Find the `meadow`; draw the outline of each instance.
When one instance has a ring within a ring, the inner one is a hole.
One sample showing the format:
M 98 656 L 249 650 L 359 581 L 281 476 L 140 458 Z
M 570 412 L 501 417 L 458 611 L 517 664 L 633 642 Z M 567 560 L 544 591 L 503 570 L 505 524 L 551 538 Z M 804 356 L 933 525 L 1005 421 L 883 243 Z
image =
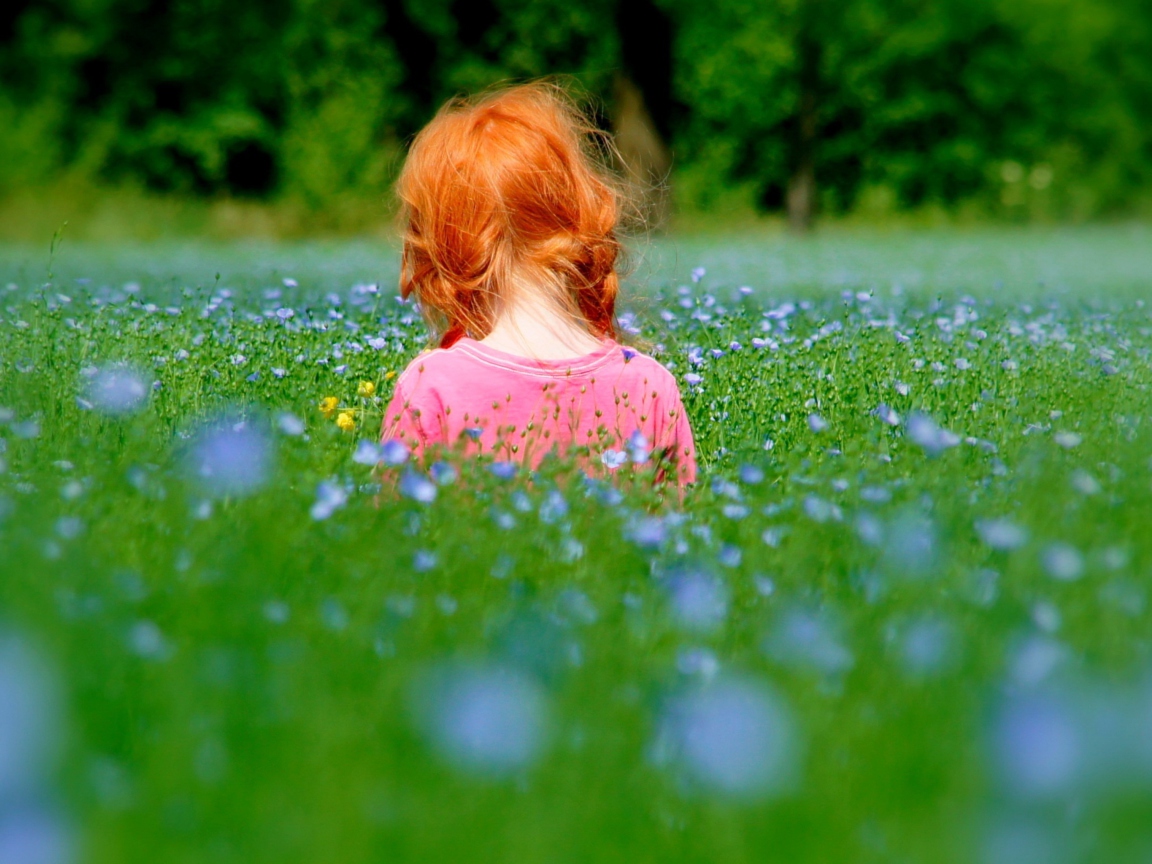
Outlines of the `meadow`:
M 592 477 L 557 459 L 530 474 L 483 462 L 416 465 L 375 441 L 393 377 L 425 344 L 418 312 L 395 297 L 396 251 L 384 244 L 81 246 L 0 248 L 0 862 L 279 861 L 1129 862 L 1152 857 L 1152 535 L 1152 307 L 1152 230 L 1140 226 L 826 233 L 804 241 L 763 234 L 656 239 L 642 246 L 620 318 L 630 337 L 678 376 L 698 442 L 702 476 L 682 499 L 653 490 L 635 447 Z

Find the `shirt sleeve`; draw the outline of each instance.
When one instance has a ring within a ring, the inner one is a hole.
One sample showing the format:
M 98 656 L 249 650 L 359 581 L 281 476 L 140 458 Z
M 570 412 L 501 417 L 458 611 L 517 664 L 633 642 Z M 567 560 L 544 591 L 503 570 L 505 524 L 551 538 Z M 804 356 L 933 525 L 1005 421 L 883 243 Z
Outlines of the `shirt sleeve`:
M 673 451 L 672 462 L 675 468 L 677 484 L 681 487 L 695 482 L 697 474 L 696 454 L 694 439 L 687 413 L 678 394 L 675 400 L 675 409 L 677 413 L 673 427 L 672 444 Z
M 688 417 L 678 390 L 673 380 L 670 392 L 665 393 L 662 401 L 655 445 L 665 466 L 661 472 L 661 479 L 675 479 L 677 486 L 682 487 L 695 482 L 697 473 L 695 444 Z
M 409 376 L 405 373 L 398 381 L 393 395 L 384 413 L 381 432 L 381 442 L 396 440 L 406 445 L 414 456 L 418 459 L 422 458 L 427 448 L 432 442 L 424 424 L 424 410 L 410 387 Z

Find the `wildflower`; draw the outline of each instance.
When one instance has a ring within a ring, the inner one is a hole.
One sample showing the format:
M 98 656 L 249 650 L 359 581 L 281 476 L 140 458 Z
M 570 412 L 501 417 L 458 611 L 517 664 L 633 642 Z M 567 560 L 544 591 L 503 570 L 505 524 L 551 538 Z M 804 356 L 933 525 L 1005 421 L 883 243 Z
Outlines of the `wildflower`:
M 901 425 L 901 419 L 899 414 L 893 409 L 885 403 L 881 403 L 872 413 L 880 419 L 885 424 L 895 427 Z
M 435 500 L 437 493 L 437 486 L 424 475 L 409 469 L 401 478 L 399 489 L 400 493 L 408 498 L 423 504 L 430 504 Z
M 385 373 L 384 378 L 385 381 L 388 381 L 395 377 L 397 373 L 393 370 L 390 370 Z
M 708 573 L 696 570 L 673 573 L 666 586 L 672 616 L 683 629 L 698 632 L 708 632 L 716 630 L 725 620 L 729 607 L 729 593 L 727 585 L 720 579 Z
M 357 392 L 360 397 L 369 398 L 375 395 L 376 390 L 376 386 L 374 382 L 369 380 L 360 381 Z
M 626 532 L 630 540 L 643 549 L 658 549 L 664 542 L 667 534 L 665 521 L 657 516 L 650 516 L 639 519 L 632 524 Z
M 294 436 L 301 436 L 305 431 L 305 426 L 303 421 L 295 415 L 289 412 L 282 412 L 277 419 L 278 427 L 283 434 Z
M 923 679 L 945 673 L 954 667 L 958 659 L 959 650 L 958 639 L 955 629 L 949 621 L 929 616 L 909 623 L 905 627 L 901 638 L 900 659 L 906 674 L 912 679 Z
M 319 409 L 326 419 L 331 419 L 338 407 L 338 398 L 329 396 L 322 399 L 319 404 Z
M 651 448 L 647 438 L 639 430 L 635 430 L 628 440 L 628 450 L 629 456 L 634 463 L 639 464 L 644 464 L 649 460 L 651 453 Z
M 272 446 L 262 427 L 249 422 L 223 419 L 198 431 L 195 443 L 188 455 L 188 469 L 192 477 L 210 493 L 221 497 L 246 495 L 255 492 L 265 484 L 271 472 L 273 460 Z
M 689 662 L 686 657 L 686 668 L 700 667 L 702 682 L 669 700 L 662 714 L 651 750 L 657 764 L 674 769 L 692 784 L 725 797 L 750 800 L 785 795 L 795 786 L 800 773 L 801 743 L 791 712 L 785 702 L 764 684 L 752 678 L 722 676 L 710 680 L 714 666 L 706 660 Z
M 356 425 L 353 414 L 349 411 L 343 411 L 337 416 L 336 424 L 342 431 L 349 432 L 354 430 Z
M 1077 580 L 1082 575 L 1084 568 L 1083 558 L 1080 552 L 1072 545 L 1062 542 L 1056 542 L 1049 544 L 1042 552 L 1042 563 L 1049 576 L 1056 580 L 1068 582 Z
M 739 475 L 741 482 L 751 485 L 757 484 L 763 481 L 765 476 L 764 471 L 758 466 L 750 464 L 743 464 L 739 470 Z
M 493 664 L 453 664 L 439 666 L 422 676 L 413 694 L 414 714 L 421 732 L 440 758 L 462 773 L 496 778 L 515 774 L 530 766 L 543 752 L 548 743 L 551 711 L 547 693 L 535 678 L 513 667 Z
M 990 520 L 977 520 L 976 529 L 982 541 L 992 549 L 1003 551 L 1011 551 L 1024 545 L 1027 541 L 1027 533 L 1020 527 L 1006 519 L 994 519 Z
M 931 456 L 937 456 L 946 449 L 953 447 L 960 443 L 960 438 L 954 433 L 949 430 L 941 428 L 930 416 L 918 412 L 912 414 L 909 418 L 907 429 L 909 438 L 924 449 Z
M 88 388 L 88 401 L 99 411 L 107 415 L 118 416 L 132 414 L 142 408 L 147 399 L 148 391 L 144 381 L 137 372 L 128 366 L 114 365 L 97 371 L 90 381 Z
M 352 458 L 357 464 L 373 466 L 377 464 L 382 459 L 382 447 L 377 443 L 367 439 L 361 439 L 358 444 Z
M 498 461 L 489 464 L 489 471 L 496 477 L 501 480 L 508 480 L 515 476 L 517 469 L 516 463 L 509 461 Z
M 602 463 L 611 471 L 615 470 L 625 463 L 627 457 L 625 453 L 618 450 L 610 449 L 603 452 L 601 459 Z
M 386 465 L 393 466 L 403 464 L 409 457 L 410 453 L 408 447 L 401 441 L 397 439 L 391 439 L 385 442 L 380 451 L 381 459 Z
M 808 670 L 830 676 L 834 676 L 846 673 L 853 668 L 855 661 L 854 654 L 845 642 L 838 620 L 827 612 L 792 608 L 778 618 L 772 631 L 764 640 L 763 647 L 768 655 L 784 666 Z
M 337 510 L 346 504 L 349 495 L 344 489 L 332 481 L 322 481 L 319 485 L 317 491 L 317 499 L 310 509 L 310 514 L 313 519 L 319 521 L 327 519 Z

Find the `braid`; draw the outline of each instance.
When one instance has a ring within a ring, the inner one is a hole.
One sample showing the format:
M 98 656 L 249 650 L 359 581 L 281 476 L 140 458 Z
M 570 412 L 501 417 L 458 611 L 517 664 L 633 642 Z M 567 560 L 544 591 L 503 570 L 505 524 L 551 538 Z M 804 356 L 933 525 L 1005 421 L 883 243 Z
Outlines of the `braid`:
M 560 295 L 557 299 L 582 318 L 593 334 L 615 337 L 615 302 L 619 284 L 616 268 L 622 248 L 617 236 L 621 196 L 618 185 L 598 155 L 609 145 L 558 86 L 538 82 L 498 91 L 473 101 L 450 101 L 415 139 L 398 184 L 405 224 L 400 291 L 405 297 L 415 293 L 438 343 L 446 348 L 466 334 L 481 338 L 493 329 L 501 295 L 517 284 L 553 286 Z

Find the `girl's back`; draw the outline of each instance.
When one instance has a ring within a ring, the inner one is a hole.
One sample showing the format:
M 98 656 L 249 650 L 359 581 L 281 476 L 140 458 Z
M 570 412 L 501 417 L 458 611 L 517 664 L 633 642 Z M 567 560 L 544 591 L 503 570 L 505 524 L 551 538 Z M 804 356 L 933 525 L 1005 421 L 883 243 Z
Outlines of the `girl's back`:
M 436 349 L 417 358 L 400 378 L 385 417 L 385 437 L 401 439 L 418 454 L 436 444 L 460 448 L 466 453 L 537 465 L 546 453 L 579 452 L 611 469 L 624 459 L 655 463 L 658 473 L 681 484 L 693 482 L 695 475 L 693 439 L 675 381 L 669 372 L 652 359 L 605 338 L 597 352 L 567 360 L 537 360 L 506 353 L 467 337 L 447 349 Z
M 577 451 L 592 465 L 616 468 L 626 459 L 656 462 L 656 477 L 684 484 L 695 478 L 692 436 L 673 377 L 655 361 L 620 346 L 616 340 L 615 306 L 618 289 L 620 194 L 602 159 L 612 147 L 557 86 L 538 83 L 504 89 L 474 100 L 456 100 L 445 106 L 414 140 L 398 183 L 405 228 L 400 285 L 403 297 L 415 296 L 440 348 L 419 356 L 402 375 L 384 420 L 383 437 L 403 439 L 420 454 L 437 445 L 535 465 L 547 453 Z

